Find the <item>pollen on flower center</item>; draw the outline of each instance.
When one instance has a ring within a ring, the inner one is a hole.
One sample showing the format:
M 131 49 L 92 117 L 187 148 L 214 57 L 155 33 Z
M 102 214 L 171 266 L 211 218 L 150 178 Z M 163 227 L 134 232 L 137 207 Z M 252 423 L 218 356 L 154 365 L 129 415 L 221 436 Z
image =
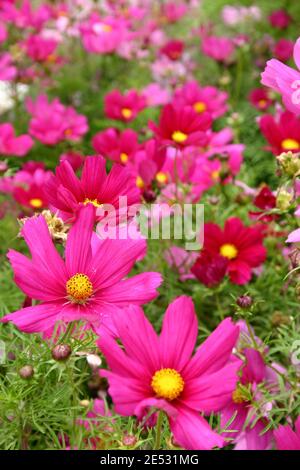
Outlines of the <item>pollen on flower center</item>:
M 184 381 L 181 375 L 174 369 L 167 368 L 163 368 L 155 372 L 154 376 L 152 378 L 151 385 L 153 390 L 158 397 L 164 398 L 168 400 L 173 400 L 179 397 L 182 392 L 184 388 Z
M 67 281 L 66 286 L 66 290 L 68 295 L 73 303 L 77 303 L 84 304 L 87 299 L 90 298 L 93 292 L 93 286 L 88 276 L 84 274 L 80 273 L 76 273 Z
M 247 396 L 245 392 L 238 386 L 237 387 L 233 392 L 232 395 L 232 399 L 234 403 L 238 404 L 245 403 L 249 401 L 249 396 Z
M 143 189 L 145 185 L 144 181 L 143 180 L 140 176 L 137 176 L 136 181 L 136 185 L 139 189 Z
M 127 119 L 129 119 L 132 115 L 132 110 L 128 108 L 123 108 L 121 111 L 123 117 Z
M 238 251 L 236 247 L 232 244 L 228 244 L 225 244 L 220 247 L 220 254 L 224 257 L 230 260 L 236 258 L 238 253 Z
M 180 143 L 181 143 L 185 142 L 188 136 L 184 133 L 180 131 L 174 131 L 172 134 L 172 138 L 175 142 Z
M 82 203 L 85 205 L 89 204 L 89 203 L 94 205 L 96 207 L 101 207 L 102 204 L 99 203 L 97 199 L 93 199 L 85 198 L 84 202 Z
M 264 108 L 266 106 L 267 102 L 265 99 L 262 99 L 258 101 L 258 104 L 260 108 Z
M 129 158 L 127 154 L 123 152 L 120 154 L 120 159 L 123 164 L 124 162 L 124 164 L 128 162 L 128 158 Z
M 167 177 L 166 173 L 162 172 L 158 172 L 155 177 L 158 183 L 164 184 L 166 183 L 168 178 Z
M 41 208 L 43 205 L 43 201 L 41 199 L 37 198 L 32 198 L 34 199 L 30 199 L 29 204 L 30 202 L 30 205 L 34 208 Z
M 300 144 L 297 140 L 288 138 L 282 141 L 281 145 L 284 150 L 296 150 L 300 149 Z
M 197 113 L 201 113 L 205 111 L 206 111 L 207 107 L 205 103 L 200 101 L 199 101 L 195 103 L 194 103 L 193 107 L 194 109 Z

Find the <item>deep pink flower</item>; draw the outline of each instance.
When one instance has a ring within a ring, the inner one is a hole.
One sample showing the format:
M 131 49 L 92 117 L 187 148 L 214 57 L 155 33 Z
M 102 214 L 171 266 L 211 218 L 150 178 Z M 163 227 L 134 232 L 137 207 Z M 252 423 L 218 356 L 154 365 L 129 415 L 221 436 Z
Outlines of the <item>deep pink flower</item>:
M 206 131 L 211 127 L 211 118 L 209 113 L 205 112 L 199 114 L 193 109 L 189 107 L 176 107 L 170 104 L 165 106 L 162 110 L 160 117 L 159 126 L 151 122 L 149 125 L 156 135 L 156 136 L 164 145 L 171 145 L 179 147 L 183 147 L 195 145 L 201 145 L 206 139 Z
M 228 97 L 227 92 L 220 91 L 216 88 L 211 86 L 206 86 L 201 89 L 200 85 L 195 81 L 188 82 L 182 87 L 176 90 L 174 96 L 173 101 L 174 105 L 183 106 L 191 106 L 197 113 L 201 114 L 206 111 L 210 113 L 214 120 L 215 119 L 223 115 L 227 110 L 227 106 L 226 101 Z
M 174 60 L 179 60 L 181 57 L 184 51 L 184 47 L 185 45 L 183 41 L 177 40 L 170 40 L 160 49 L 160 53 L 167 56 L 169 59 Z
M 300 72 L 284 64 L 276 59 L 271 59 L 267 64 L 265 69 L 261 76 L 262 80 L 261 79 L 262 84 L 271 88 L 281 94 L 285 106 L 292 112 L 299 114 L 300 112 Z M 293 55 L 296 65 L 300 70 L 300 37 L 295 43 Z
M 300 417 L 299 415 L 295 422 L 295 430 L 293 430 L 291 426 L 287 424 L 288 425 L 280 425 L 274 432 L 276 444 L 278 450 L 300 450 Z
M 29 152 L 33 145 L 33 141 L 29 135 L 25 134 L 18 137 L 15 136 L 15 132 L 13 126 L 9 123 L 0 124 L 0 154 L 10 156 L 14 156 L 23 157 Z
M 218 285 L 224 278 L 226 274 L 228 266 L 228 260 L 224 257 L 220 255 L 216 254 L 213 255 L 204 250 L 200 254 L 194 265 L 191 267 L 191 271 L 198 280 L 202 283 L 208 287 L 214 287 Z
M 283 38 L 282 38 L 276 42 L 274 49 L 274 54 L 276 58 L 277 59 L 284 62 L 288 61 L 293 55 L 294 44 L 293 41 Z
M 119 196 L 126 196 L 128 209 L 133 204 L 139 203 L 140 199 L 140 193 L 135 183 L 135 179 L 125 167 L 115 164 L 107 176 L 105 167 L 106 161 L 102 156 L 90 156 L 85 158 L 80 181 L 68 161 L 62 162 L 56 169 L 56 174 L 51 177 L 47 183 L 45 189 L 49 202 L 59 213 L 64 220 L 74 220 L 78 210 L 82 205 L 92 204 L 96 207 L 101 207 L 102 204 L 112 204 L 118 212 L 119 205 Z
M 183 2 L 176 2 L 170 1 L 166 3 L 163 3 L 162 8 L 162 16 L 166 18 L 168 22 L 172 23 L 176 23 L 179 19 L 185 15 L 187 11 L 187 5 Z
M 136 132 L 130 129 L 120 132 L 113 128 L 110 128 L 98 133 L 93 137 L 92 142 L 93 147 L 97 153 L 102 155 L 107 158 L 118 163 L 126 164 L 132 159 L 136 152 L 138 148 L 138 137 Z
M 57 97 L 53 101 L 49 102 L 46 95 L 39 95 L 35 102 L 30 99 L 26 99 L 26 106 L 28 111 L 32 116 L 29 127 L 30 134 L 46 145 L 56 145 L 59 141 L 68 140 L 76 142 L 80 140 L 83 135 L 87 132 L 88 128 L 86 116 L 78 114 L 72 106 L 65 107 Z
M 225 445 L 223 439 L 211 429 L 207 422 L 199 413 L 200 411 L 207 414 L 221 409 L 227 404 L 236 385 L 237 379 L 236 373 L 240 365 L 240 361 L 228 361 L 239 334 L 239 329 L 229 318 L 225 319 L 199 348 L 192 358 L 198 331 L 197 318 L 192 301 L 189 297 L 181 296 L 169 305 L 164 317 L 161 335 L 157 335 L 141 308 L 130 307 L 127 315 L 120 316 L 117 312 L 113 316 L 118 336 L 124 347 L 124 351 L 110 335 L 103 335 L 98 343 L 107 361 L 110 370 L 101 370 L 101 375 L 108 378 L 109 386 L 109 393 L 113 400 L 116 412 L 126 416 L 135 415 L 140 419 L 146 415 L 150 408 L 163 410 L 168 416 L 171 430 L 177 443 L 187 449 L 207 450 Z
M 262 116 L 259 122 L 260 130 L 270 145 L 270 150 L 277 156 L 284 152 L 290 151 L 297 154 L 300 150 L 300 118 L 288 111 L 280 113 L 277 117 L 270 115 L 266 115 Z
M 115 308 L 135 304 L 139 305 L 155 298 L 157 294 L 156 289 L 161 283 L 161 276 L 157 273 L 142 273 L 124 280 L 135 262 L 146 250 L 146 240 L 103 240 L 97 239 L 97 243 L 91 244 L 95 217 L 93 205 L 82 207 L 77 220 L 69 232 L 66 244 L 64 261 L 57 252 L 52 241 L 47 224 L 43 216 L 33 217 L 27 220 L 22 230 L 23 235 L 32 255 L 31 259 L 13 250 L 9 251 L 8 256 L 13 268 L 16 283 L 23 292 L 31 298 L 41 301 L 39 305 L 23 308 L 2 318 L 2 322 L 12 321 L 20 330 L 27 332 L 42 332 L 54 327 L 55 323 L 59 321 L 67 323 L 78 320 L 84 320 L 95 326 L 105 322 Z
M 0 80 L 7 81 L 5 80 L 10 81 L 14 79 L 17 75 L 17 69 L 13 64 L 12 58 L 10 54 L 9 53 L 5 53 L 1 55 L 0 56 Z
M 268 186 L 263 186 L 253 200 L 253 204 L 262 211 L 253 211 L 249 212 L 249 216 L 253 219 L 257 219 L 263 222 L 268 222 L 275 219 L 277 215 L 268 214 L 264 214 L 265 211 L 269 211 L 276 207 L 276 198 L 273 193 Z
M 223 231 L 218 225 L 211 223 L 206 223 L 204 227 L 204 241 L 203 250 L 213 257 L 221 255 L 228 260 L 227 272 L 230 277 L 231 282 L 242 285 L 250 281 L 252 274 L 252 269 L 258 267 L 265 261 L 266 255 L 266 250 L 262 244 L 263 238 L 262 230 L 259 226 L 247 227 L 243 225 L 242 221 L 238 218 L 233 217 L 227 220 Z
M 24 43 L 27 55 L 34 61 L 40 62 L 49 61 L 53 61 L 54 54 L 58 45 L 57 41 L 51 38 L 46 38 L 39 34 L 35 34 L 28 37 Z
M 289 25 L 292 20 L 291 16 L 283 9 L 279 9 L 274 11 L 273 11 L 269 17 L 269 21 L 272 26 L 279 29 L 286 29 Z
M 77 171 L 82 165 L 84 161 L 84 156 L 79 153 L 71 151 L 70 151 L 60 155 L 60 163 L 62 163 L 64 161 L 68 161 L 74 170 L 75 171 Z
M 23 0 L 19 9 L 13 3 L 15 2 L 7 2 L 2 6 L 1 16 L 5 21 L 13 23 L 17 28 L 23 29 L 29 27 L 39 30 L 52 16 L 52 9 L 49 5 L 43 4 L 37 8 L 33 10 L 31 0 Z
M 144 109 L 146 105 L 146 99 L 135 90 L 131 90 L 123 95 L 121 93 L 119 90 L 113 90 L 106 95 L 104 99 L 104 109 L 105 115 L 109 118 L 123 121 L 128 122 L 134 120 L 138 113 Z
M 273 101 L 270 97 L 267 89 L 263 88 L 255 88 L 250 92 L 249 96 L 249 100 L 254 107 L 260 111 L 264 111 L 268 109 L 273 103 Z

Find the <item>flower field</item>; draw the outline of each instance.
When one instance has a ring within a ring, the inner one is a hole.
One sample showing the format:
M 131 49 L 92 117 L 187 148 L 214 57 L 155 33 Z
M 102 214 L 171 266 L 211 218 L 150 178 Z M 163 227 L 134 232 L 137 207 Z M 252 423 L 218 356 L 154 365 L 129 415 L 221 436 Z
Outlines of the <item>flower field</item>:
M 153 0 L 0 0 L 0 450 L 98 450 L 102 451 L 217 450 L 300 450 L 300 33 L 300 6 L 297 1 Z

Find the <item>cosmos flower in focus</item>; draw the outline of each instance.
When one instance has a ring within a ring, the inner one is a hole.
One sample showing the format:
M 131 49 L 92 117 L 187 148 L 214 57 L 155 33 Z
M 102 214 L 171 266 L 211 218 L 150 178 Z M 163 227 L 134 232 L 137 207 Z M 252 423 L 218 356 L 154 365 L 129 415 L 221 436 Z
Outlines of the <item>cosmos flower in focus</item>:
M 118 336 L 124 349 L 109 334 L 100 336 L 98 344 L 107 361 L 109 370 L 102 369 L 100 374 L 108 379 L 109 393 L 112 398 L 116 412 L 124 416 L 136 415 L 140 419 L 146 416 L 150 408 L 163 410 L 167 414 L 171 430 L 177 443 L 185 449 L 207 450 L 224 445 L 224 441 L 209 425 L 200 412 L 207 414 L 222 409 L 230 400 L 238 379 L 237 372 L 241 364 L 239 360 L 228 361 L 239 334 L 239 328 L 228 318 L 223 321 L 192 356 L 198 333 L 198 322 L 192 301 L 189 297 L 181 296 L 170 304 L 164 316 L 161 334 L 157 335 L 142 309 L 134 307 L 128 308 L 128 315 L 121 316 L 117 311 L 113 316 Z
M 13 250 L 9 251 L 8 256 L 14 272 L 14 279 L 19 288 L 29 297 L 40 301 L 40 304 L 21 309 L 2 318 L 2 322 L 12 321 L 20 330 L 30 333 L 35 332 L 44 332 L 53 328 L 57 321 L 67 323 L 78 320 L 85 320 L 94 327 L 110 321 L 109 316 L 114 309 L 132 304 L 140 305 L 149 301 L 157 296 L 157 288 L 162 282 L 161 275 L 157 273 L 142 273 L 127 279 L 123 279 L 128 275 L 136 260 L 146 251 L 146 243 L 144 239 L 134 240 L 103 240 L 97 239 L 97 243 L 92 243 L 95 214 L 95 208 L 91 205 L 81 208 L 78 218 L 68 234 L 64 261 L 55 248 L 46 221 L 42 215 L 28 219 L 23 226 L 22 233 L 31 253 L 31 259 Z

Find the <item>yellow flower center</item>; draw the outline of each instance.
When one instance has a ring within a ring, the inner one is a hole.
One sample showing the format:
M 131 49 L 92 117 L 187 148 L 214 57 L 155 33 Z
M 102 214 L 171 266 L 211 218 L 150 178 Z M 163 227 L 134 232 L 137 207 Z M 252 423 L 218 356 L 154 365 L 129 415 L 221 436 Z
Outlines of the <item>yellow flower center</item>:
M 85 205 L 89 204 L 89 203 L 94 205 L 96 207 L 100 207 L 103 205 L 99 203 L 97 199 L 93 199 L 85 198 L 84 202 L 82 203 Z
M 71 136 L 73 132 L 72 129 L 69 128 L 64 131 L 65 136 Z
M 88 276 L 84 274 L 80 273 L 76 273 L 67 281 L 66 286 L 66 290 L 68 295 L 70 299 L 73 303 L 85 304 L 87 299 L 90 298 L 93 292 L 93 286 Z
M 266 106 L 267 102 L 265 99 L 262 99 L 258 101 L 258 105 L 260 108 L 264 108 Z
M 214 181 L 218 181 L 220 175 L 220 171 L 218 170 L 216 170 L 211 173 L 211 177 Z
M 158 183 L 164 184 L 166 183 L 168 178 L 167 177 L 166 173 L 162 172 L 158 172 L 155 177 Z
M 249 402 L 249 397 L 243 389 L 238 385 L 236 389 L 233 391 L 232 395 L 232 399 L 234 403 L 239 404 L 247 402 Z
M 136 181 L 136 186 L 141 189 L 143 189 L 145 185 L 143 179 L 139 176 L 137 176 Z
M 107 24 L 103 24 L 102 27 L 102 31 L 108 33 L 112 31 L 113 29 L 111 25 Z
M 172 134 L 172 139 L 177 143 L 181 143 L 185 142 L 188 136 L 184 133 L 180 131 L 174 131 Z
M 122 116 L 127 119 L 131 118 L 132 114 L 132 110 L 128 108 L 123 108 L 121 111 Z
M 205 111 L 206 111 L 207 107 L 205 103 L 200 101 L 199 101 L 195 103 L 194 103 L 193 107 L 194 109 L 197 113 L 201 113 Z
M 286 139 L 284 139 L 281 144 L 283 149 L 286 150 L 296 150 L 300 149 L 300 144 L 297 140 L 288 138 Z
M 31 200 L 30 198 L 29 204 L 34 208 L 41 208 L 43 205 L 43 201 L 41 199 L 37 198 L 32 198 Z
M 57 60 L 57 56 L 54 54 L 49 54 L 46 59 L 46 62 L 51 63 L 55 63 Z
M 236 247 L 232 244 L 228 244 L 225 244 L 220 247 L 220 254 L 224 257 L 230 260 L 236 258 L 238 253 L 238 251 Z
M 123 164 L 127 163 L 129 157 L 128 156 L 126 153 L 121 153 L 120 155 L 120 159 Z
M 151 385 L 153 390 L 158 397 L 164 398 L 168 400 L 173 400 L 179 397 L 182 392 L 184 388 L 184 381 L 181 375 L 174 369 L 164 368 L 164 369 L 157 370 L 152 378 Z

